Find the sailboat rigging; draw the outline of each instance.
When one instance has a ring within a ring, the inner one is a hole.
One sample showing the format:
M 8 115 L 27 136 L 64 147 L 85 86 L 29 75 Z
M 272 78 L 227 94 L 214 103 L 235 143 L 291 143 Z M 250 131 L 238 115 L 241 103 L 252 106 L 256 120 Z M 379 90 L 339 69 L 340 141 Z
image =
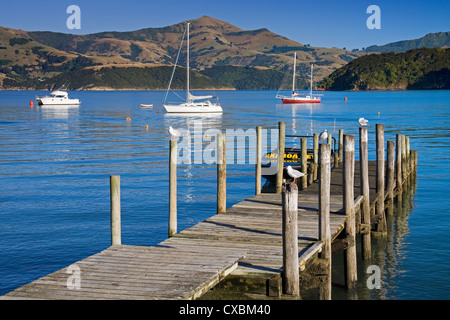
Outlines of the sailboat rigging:
M 190 23 L 188 21 L 186 24 L 186 29 L 185 33 L 187 41 L 187 62 L 186 69 L 187 73 L 186 86 L 186 102 L 179 104 L 167 104 L 166 102 L 173 78 L 175 70 L 181 50 L 182 45 L 184 37 L 183 35 L 172 75 L 170 80 L 168 89 L 166 93 L 165 99 L 163 105 L 164 109 L 169 113 L 222 113 L 223 111 L 221 105 L 217 102 L 211 102 L 209 99 L 215 98 L 211 95 L 201 96 L 195 96 L 190 93 L 190 55 L 189 32 Z
M 313 64 L 311 64 L 311 74 L 310 76 L 311 80 L 310 89 L 310 93 L 299 93 L 295 91 L 296 69 L 296 58 L 297 56 L 295 51 L 294 55 L 294 59 L 293 78 L 292 92 L 291 96 L 285 96 L 277 94 L 276 98 L 281 99 L 283 104 L 287 104 L 308 103 L 320 103 L 321 101 L 320 95 L 315 95 L 312 93 L 313 87 Z

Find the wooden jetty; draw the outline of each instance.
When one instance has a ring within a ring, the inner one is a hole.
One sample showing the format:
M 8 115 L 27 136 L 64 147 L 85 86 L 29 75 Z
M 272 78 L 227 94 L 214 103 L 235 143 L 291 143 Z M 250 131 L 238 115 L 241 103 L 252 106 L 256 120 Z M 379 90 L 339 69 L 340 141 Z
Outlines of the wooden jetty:
M 173 156 L 176 152 L 176 141 L 170 144 L 170 172 L 171 190 L 169 228 L 169 238 L 155 246 L 147 247 L 122 245 L 120 231 L 120 180 L 118 176 L 111 176 L 111 247 L 4 295 L 1 299 L 63 299 L 68 300 L 121 299 L 125 300 L 152 299 L 196 299 L 208 296 L 208 292 L 218 284 L 241 285 L 239 291 L 257 285 L 266 296 L 273 298 L 299 298 L 302 289 L 309 286 L 319 286 L 321 299 L 331 299 L 331 253 L 342 250 L 346 252 L 346 283 L 348 290 L 356 286 L 356 233 L 363 236 L 363 257 L 370 259 L 370 237 L 385 234 L 385 214 L 389 214 L 394 200 L 407 186 L 409 177 L 414 176 L 417 163 L 417 152 L 409 149 L 409 138 L 397 134 L 397 143 L 389 141 L 386 162 L 384 158 L 384 126 L 377 125 L 377 161 L 367 161 L 367 127 L 360 130 L 360 161 L 355 161 L 355 136 L 339 134 L 339 151 L 331 160 L 330 143 L 314 143 L 316 158 L 310 167 L 302 166 L 302 171 L 309 171 L 310 179 L 299 179 L 296 184 L 277 179 L 276 193 L 260 193 L 261 163 L 256 164 L 256 195 L 228 208 L 224 208 L 226 193 L 225 136 L 219 136 L 217 214 L 181 232 L 176 231 L 176 162 Z M 284 138 L 280 133 L 279 148 L 284 148 Z M 258 143 L 257 159 L 261 159 L 260 143 Z M 284 134 L 282 122 L 279 130 Z

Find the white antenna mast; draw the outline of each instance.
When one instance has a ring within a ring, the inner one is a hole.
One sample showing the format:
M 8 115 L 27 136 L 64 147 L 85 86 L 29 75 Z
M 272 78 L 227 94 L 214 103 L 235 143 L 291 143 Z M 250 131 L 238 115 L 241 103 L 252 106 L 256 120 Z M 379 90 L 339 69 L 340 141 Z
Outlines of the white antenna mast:
M 189 39 L 189 28 L 190 24 L 188 21 L 187 26 L 187 85 L 186 102 L 189 103 L 190 101 L 190 92 L 189 94 L 190 87 L 189 76 L 190 62 Z

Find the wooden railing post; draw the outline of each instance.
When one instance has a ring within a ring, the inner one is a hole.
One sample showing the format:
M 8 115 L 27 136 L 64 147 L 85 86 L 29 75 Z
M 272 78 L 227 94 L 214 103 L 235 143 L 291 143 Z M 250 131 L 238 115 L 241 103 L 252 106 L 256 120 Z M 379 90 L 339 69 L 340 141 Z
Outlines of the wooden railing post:
M 380 124 L 376 124 L 376 184 L 377 200 L 375 210 L 376 208 L 376 215 L 378 220 L 377 225 L 377 232 L 381 232 L 383 234 L 387 233 L 387 228 L 385 214 L 384 210 L 385 208 L 384 204 L 385 194 L 385 158 L 384 135 L 384 125 Z
M 313 163 L 314 169 L 313 167 L 313 172 L 314 178 L 313 176 L 313 181 L 317 180 L 318 176 L 318 171 L 319 153 L 319 135 L 318 133 L 314 133 L 313 148 Z
M 170 142 L 169 165 L 169 227 L 168 236 L 171 237 L 177 233 L 177 141 L 171 138 Z
M 394 187 L 395 171 L 395 143 L 392 141 L 388 141 L 387 144 L 387 169 L 386 173 L 387 181 L 386 192 L 387 190 L 388 196 L 389 206 L 387 211 L 388 215 L 392 215 L 393 213 L 393 207 L 394 191 L 395 185 Z
M 402 171 L 402 138 L 401 134 L 397 134 L 396 137 L 396 186 L 398 194 L 400 195 L 402 191 L 402 181 L 403 176 Z M 400 197 L 397 198 L 401 198 L 401 195 Z
M 307 174 L 307 138 L 301 138 L 301 172 Z M 302 177 L 301 178 L 301 182 L 302 190 L 306 189 L 308 185 L 307 182 L 307 180 L 308 176 L 306 175 Z
M 410 175 L 412 170 L 411 169 L 411 162 L 410 145 L 410 137 L 408 136 L 405 137 L 406 156 L 406 168 L 408 176 Z
M 368 153 L 368 131 L 367 127 L 359 127 L 360 140 L 360 146 L 359 150 L 360 156 L 360 194 L 363 195 L 364 200 L 362 205 L 361 216 L 361 222 L 364 227 L 365 228 L 361 228 L 362 238 L 362 255 L 363 259 L 371 259 L 371 229 L 370 206 L 370 195 L 369 176 Z
M 284 293 L 289 295 L 300 296 L 299 279 L 298 242 L 298 186 L 291 182 L 283 184 L 282 193 L 282 225 L 283 259 L 283 265 L 282 280 Z
M 279 122 L 278 127 L 279 131 L 278 142 L 278 154 L 277 158 L 278 168 L 276 180 L 276 192 L 277 194 L 281 194 L 282 190 L 283 179 L 284 169 L 284 163 L 285 141 L 285 122 Z
M 110 175 L 110 203 L 111 225 L 111 245 L 121 245 L 121 210 L 120 187 L 120 176 L 116 175 Z
M 217 138 L 217 212 L 218 214 L 226 212 L 226 137 L 225 133 L 218 133 Z
M 262 143 L 262 127 L 257 125 L 256 130 L 256 158 L 255 179 L 255 194 L 257 195 L 261 193 L 261 173 Z
M 338 149 L 339 163 L 342 163 L 343 159 L 343 139 L 344 133 L 343 129 L 340 129 L 339 132 L 339 140 Z
M 355 139 L 353 135 L 344 135 L 344 157 L 343 180 L 344 188 L 343 186 L 344 204 L 344 213 L 346 214 L 347 218 L 345 226 L 346 235 L 349 239 L 349 245 L 345 252 L 346 260 L 346 286 L 348 289 L 352 289 L 356 288 L 357 278 L 356 240 L 355 242 L 356 234 L 354 200 L 354 159 Z
M 402 183 L 406 182 L 407 175 L 406 162 L 406 137 L 407 136 L 403 135 L 401 137 L 401 155 L 402 179 Z
M 331 175 L 331 149 L 329 144 L 320 144 L 320 148 L 319 153 L 320 157 L 319 162 L 320 171 L 319 186 L 319 239 L 324 243 L 320 257 L 327 260 L 327 281 L 325 285 L 319 287 L 320 300 L 331 300 L 331 292 L 332 287 L 331 280 L 331 242 L 330 219 L 330 197 Z

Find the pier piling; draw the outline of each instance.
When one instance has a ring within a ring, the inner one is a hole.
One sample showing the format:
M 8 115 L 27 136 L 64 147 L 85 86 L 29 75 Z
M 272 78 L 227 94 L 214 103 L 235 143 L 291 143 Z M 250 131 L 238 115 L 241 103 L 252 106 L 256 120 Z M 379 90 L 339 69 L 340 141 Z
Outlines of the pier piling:
M 397 191 L 400 195 L 402 188 L 402 183 L 403 179 L 402 170 L 402 138 L 401 134 L 397 134 L 396 137 L 396 185 Z
M 387 195 L 389 206 L 388 204 L 387 213 L 388 215 L 392 215 L 393 213 L 394 188 L 395 188 L 394 184 L 395 178 L 395 143 L 392 141 L 388 141 L 387 144 L 387 159 L 386 174 L 386 178 L 387 182 L 386 189 L 388 196 Z
M 170 140 L 169 163 L 169 225 L 168 236 L 170 237 L 174 236 L 177 232 L 177 141 L 172 139 Z
M 307 174 L 307 138 L 301 138 L 301 172 Z M 306 189 L 308 185 L 307 182 L 307 180 L 308 176 L 306 175 L 302 177 L 301 178 L 301 182 L 302 190 Z
M 368 131 L 367 127 L 360 127 L 359 130 L 360 137 L 359 139 L 360 145 L 359 149 L 360 157 L 360 193 L 364 199 L 362 204 L 361 217 L 361 222 L 366 228 L 359 228 L 365 230 L 362 233 L 362 255 L 363 259 L 370 259 L 371 255 L 371 228 L 370 205 L 370 198 L 369 175 L 368 152 Z
M 345 269 L 346 281 L 346 286 L 348 289 L 352 289 L 356 288 L 357 278 L 357 270 L 356 247 L 355 243 L 356 231 L 355 221 L 354 198 L 354 159 L 355 139 L 353 135 L 346 134 L 344 137 L 344 151 L 343 188 L 344 201 L 343 205 L 345 214 L 347 218 L 345 225 L 345 230 L 349 245 L 345 251 L 346 271 Z
M 121 245 L 121 210 L 120 187 L 120 176 L 116 175 L 110 175 L 110 203 L 111 225 L 111 245 Z
M 283 176 L 284 172 L 284 161 L 285 139 L 285 122 L 279 122 L 278 125 L 278 158 L 277 156 L 278 169 L 276 179 L 276 192 L 277 194 L 281 194 L 282 190 Z
M 295 296 L 300 296 L 299 281 L 298 243 L 298 188 L 296 184 L 290 182 L 283 184 L 282 192 L 282 220 L 283 264 L 282 280 L 284 294 Z
M 313 176 L 313 181 L 316 181 L 318 177 L 318 169 L 319 155 L 318 157 L 319 151 L 319 135 L 318 133 L 314 133 L 313 140 L 313 172 L 314 178 Z
M 257 125 L 256 130 L 256 155 L 255 176 L 255 194 L 257 195 L 261 193 L 261 168 L 262 148 L 262 127 Z
M 225 133 L 218 133 L 217 138 L 217 213 L 226 213 L 226 137 Z
M 376 124 L 376 189 L 377 195 L 376 208 L 377 230 L 377 234 L 386 235 L 387 231 L 385 212 L 384 213 L 385 207 L 384 203 L 385 195 L 385 157 L 384 134 L 384 125 L 380 124 Z
M 320 144 L 320 149 L 319 153 L 320 155 L 319 164 L 320 168 L 319 170 L 320 174 L 319 183 L 319 238 L 323 243 L 322 251 L 319 256 L 327 261 L 327 277 L 326 284 L 319 287 L 319 298 L 322 300 L 331 300 L 332 285 L 331 280 L 331 242 L 330 219 L 330 196 L 331 174 L 331 149 L 329 144 Z

